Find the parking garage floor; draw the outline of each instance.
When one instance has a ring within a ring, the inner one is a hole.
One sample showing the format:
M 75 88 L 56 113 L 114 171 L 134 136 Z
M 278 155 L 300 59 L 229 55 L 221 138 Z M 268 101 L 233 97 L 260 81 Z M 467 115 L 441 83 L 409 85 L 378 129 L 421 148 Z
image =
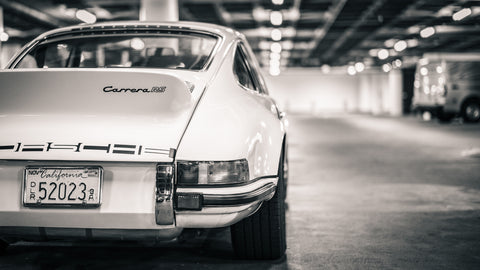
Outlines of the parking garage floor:
M 290 180 L 288 194 L 287 228 L 288 248 L 286 257 L 278 262 L 236 260 L 231 250 L 228 230 L 212 230 L 182 244 L 53 242 L 49 243 L 18 243 L 10 247 L 5 256 L 0 257 L 0 269 L 162 269 L 168 267 L 175 269 L 404 269 L 480 269 L 480 124 L 470 125 L 458 123 L 442 124 L 433 121 L 425 122 L 413 117 L 399 118 L 375 117 L 363 115 L 334 115 L 304 116 L 290 116 L 289 141 L 290 145 Z

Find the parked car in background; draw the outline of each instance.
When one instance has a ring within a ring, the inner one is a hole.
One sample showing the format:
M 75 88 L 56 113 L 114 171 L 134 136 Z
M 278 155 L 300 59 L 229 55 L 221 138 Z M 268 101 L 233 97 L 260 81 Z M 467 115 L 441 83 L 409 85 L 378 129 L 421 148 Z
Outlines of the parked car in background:
M 286 248 L 285 225 L 285 197 L 288 170 L 286 132 L 282 114 L 269 94 L 253 54 L 244 36 L 230 28 L 198 23 L 155 23 L 121 22 L 67 27 L 45 33 L 24 47 L 0 74 L 0 198 L 0 240 L 2 248 L 17 240 L 60 239 L 131 239 L 168 240 L 178 238 L 185 229 L 230 227 L 233 247 L 237 255 L 243 258 L 272 259 L 282 257 Z
M 424 55 L 417 66 L 415 77 L 413 102 L 412 103 L 414 110 L 421 112 L 427 111 L 438 117 L 442 121 L 449 121 L 456 116 L 462 117 L 465 122 L 476 122 L 480 121 L 480 54 L 442 53 L 432 53 Z

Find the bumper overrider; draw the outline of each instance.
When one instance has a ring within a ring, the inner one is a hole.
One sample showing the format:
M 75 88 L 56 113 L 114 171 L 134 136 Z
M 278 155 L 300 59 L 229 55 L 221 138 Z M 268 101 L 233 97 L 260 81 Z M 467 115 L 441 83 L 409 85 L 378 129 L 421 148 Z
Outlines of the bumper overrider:
M 151 165 L 145 164 L 141 165 L 120 164 L 114 165 L 102 164 L 106 172 L 119 171 L 122 167 L 133 166 L 133 170 L 127 170 L 140 177 L 145 177 L 143 184 L 125 180 L 114 179 L 112 173 L 105 173 L 103 203 L 97 208 L 83 209 L 28 207 L 8 200 L 8 205 L 0 207 L 0 238 L 25 239 L 63 239 L 67 238 L 82 239 L 143 239 L 168 240 L 178 237 L 186 227 L 194 229 L 224 227 L 234 224 L 256 212 L 260 207 L 263 201 L 271 199 L 274 195 L 278 179 L 276 175 L 250 179 L 247 160 L 226 161 L 159 163 L 155 165 L 155 171 L 150 170 Z M 2 178 L 6 175 L 20 175 L 25 168 L 23 162 L 4 163 Z M 20 180 L 13 177 L 4 186 L 10 190 L 10 194 L 22 194 Z M 148 188 L 154 198 L 143 195 Z M 0 195 L 7 196 L 5 189 Z

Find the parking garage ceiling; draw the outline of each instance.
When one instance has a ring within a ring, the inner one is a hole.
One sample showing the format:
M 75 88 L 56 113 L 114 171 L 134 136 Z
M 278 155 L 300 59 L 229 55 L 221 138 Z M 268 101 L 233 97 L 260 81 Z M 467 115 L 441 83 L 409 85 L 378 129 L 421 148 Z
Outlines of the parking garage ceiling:
M 263 66 L 269 66 L 270 53 L 273 43 L 279 43 L 281 47 L 281 65 L 291 67 L 318 67 L 324 65 L 337 66 L 346 65 L 360 61 L 375 66 L 391 62 L 397 59 L 405 59 L 421 55 L 425 52 L 480 52 L 480 0 L 235 0 L 217 1 L 213 0 L 179 0 L 179 14 L 181 20 L 208 22 L 232 27 L 244 33 Z M 5 30 L 11 39 L 24 43 L 45 31 L 58 27 L 82 23 L 75 15 L 77 10 L 86 10 L 95 15 L 97 21 L 126 20 L 139 20 L 140 0 L 18 0 L 12 1 L 0 0 L 0 4 L 3 8 Z

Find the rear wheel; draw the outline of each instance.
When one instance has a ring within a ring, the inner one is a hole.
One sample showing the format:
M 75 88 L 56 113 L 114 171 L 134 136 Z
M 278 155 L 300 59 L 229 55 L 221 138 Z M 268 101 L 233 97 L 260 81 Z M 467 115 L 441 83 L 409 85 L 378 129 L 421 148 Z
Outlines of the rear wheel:
M 448 123 L 452 121 L 455 116 L 455 115 L 450 113 L 446 113 L 442 111 L 440 111 L 437 116 L 438 120 L 443 123 Z
M 238 257 L 248 259 L 276 259 L 280 258 L 284 255 L 286 248 L 285 201 L 284 171 L 285 155 L 282 150 L 278 173 L 279 177 L 275 194 L 272 199 L 263 203 L 260 209 L 253 215 L 231 226 L 231 232 L 232 244 L 235 252 Z
M 9 245 L 8 242 L 4 241 L 5 240 L 0 239 L 0 255 L 5 253 L 7 248 L 8 248 Z
M 462 110 L 462 115 L 464 122 L 470 122 L 468 123 L 479 122 L 480 120 L 480 101 L 478 100 L 469 100 L 463 105 Z

